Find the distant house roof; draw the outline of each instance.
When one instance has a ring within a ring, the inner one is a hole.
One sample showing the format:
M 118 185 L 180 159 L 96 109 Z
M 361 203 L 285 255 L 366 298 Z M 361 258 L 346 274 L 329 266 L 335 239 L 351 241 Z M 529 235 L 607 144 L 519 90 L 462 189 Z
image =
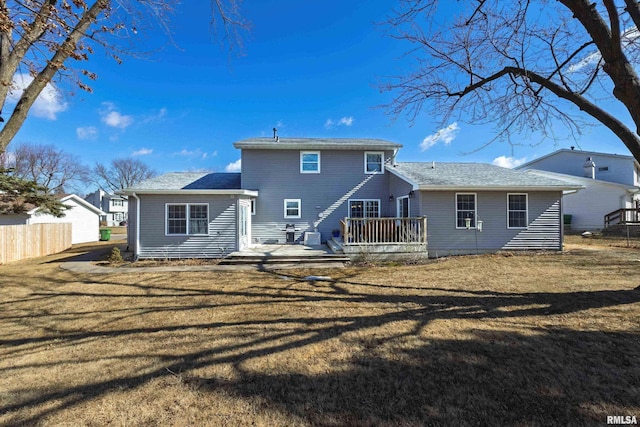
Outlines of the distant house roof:
M 136 193 L 141 194 L 242 194 L 253 196 L 258 196 L 256 191 L 245 190 L 241 189 L 241 173 L 218 173 L 196 172 L 173 172 L 149 179 L 123 190 L 118 193 L 129 195 Z
M 395 150 L 401 148 L 401 144 L 380 139 L 358 138 L 278 138 L 277 140 L 273 138 L 251 138 L 235 142 L 234 147 L 240 149 L 322 149 L 345 150 L 360 150 L 364 149 L 381 150 Z
M 635 161 L 634 157 L 630 155 L 624 154 L 620 154 L 606 153 L 591 151 L 574 150 L 570 149 L 561 149 L 537 158 L 525 163 L 518 166 L 514 169 L 526 169 L 540 161 L 550 157 L 556 156 L 560 153 L 570 153 L 584 158 L 596 156 L 609 157 L 621 159 L 625 159 Z
M 453 190 L 457 191 L 480 190 L 554 190 L 558 191 L 579 189 L 583 186 L 552 178 L 536 175 L 483 163 L 450 163 L 434 162 L 430 163 L 418 162 L 400 162 L 393 166 L 388 166 L 386 170 L 403 178 L 412 184 L 416 190 Z
M 554 172 L 534 169 L 527 169 L 525 173 L 533 174 L 561 180 L 571 184 L 584 186 L 585 187 L 591 184 L 596 184 L 624 189 L 631 193 L 640 192 L 640 187 L 626 185 L 614 182 L 595 179 Z

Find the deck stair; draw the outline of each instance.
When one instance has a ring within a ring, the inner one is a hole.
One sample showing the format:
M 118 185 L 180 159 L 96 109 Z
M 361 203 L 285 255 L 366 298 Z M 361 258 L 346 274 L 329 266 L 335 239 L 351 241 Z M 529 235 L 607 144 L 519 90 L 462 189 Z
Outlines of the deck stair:
M 273 264 L 324 264 L 328 265 L 339 263 L 343 264 L 350 261 L 349 257 L 342 254 L 332 253 L 327 246 L 311 247 L 300 245 L 263 245 L 249 249 L 233 253 L 220 261 L 220 265 Z

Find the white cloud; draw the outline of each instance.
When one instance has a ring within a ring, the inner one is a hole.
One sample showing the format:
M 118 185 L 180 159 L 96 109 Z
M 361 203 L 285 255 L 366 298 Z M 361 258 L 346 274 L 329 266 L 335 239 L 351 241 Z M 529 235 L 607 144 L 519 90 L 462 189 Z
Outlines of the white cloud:
M 421 151 L 425 151 L 430 148 L 437 144 L 438 142 L 442 141 L 445 145 L 449 145 L 457 135 L 459 128 L 456 121 L 446 127 L 437 131 L 436 133 L 429 135 L 425 137 L 420 145 Z
M 240 172 L 241 170 L 241 159 L 238 159 L 237 161 L 230 163 L 225 167 L 225 171 L 228 172 Z
M 514 168 L 523 164 L 526 162 L 526 157 L 521 158 L 517 159 L 513 157 L 499 156 L 492 161 L 492 164 L 498 166 L 508 168 Z
M 218 154 L 216 150 L 212 153 L 204 152 L 200 149 L 198 148 L 194 150 L 182 149 L 181 151 L 173 153 L 174 155 L 179 156 L 197 158 L 207 159 L 210 155 L 215 157 Z
M 143 124 L 155 123 L 159 123 L 164 121 L 168 114 L 168 110 L 167 109 L 163 107 L 156 113 L 152 113 L 154 114 L 147 115 L 140 119 L 139 122 Z
M 592 52 L 594 53 L 589 54 L 581 59 L 577 62 L 569 66 L 567 70 L 570 73 L 581 71 L 583 68 L 594 65 L 601 59 L 601 55 L 599 51 Z M 621 44 L 623 49 L 626 49 L 640 38 L 640 31 L 635 27 L 631 27 L 621 32 Z
M 91 126 L 87 126 L 89 127 L 80 127 L 76 129 L 76 132 L 78 139 L 85 140 L 93 140 L 97 138 L 98 131 L 96 127 Z
M 353 125 L 354 119 L 352 116 L 345 116 L 336 121 L 330 118 L 327 119 L 324 124 L 325 129 L 331 129 L 335 126 L 345 126 L 349 127 Z
M 60 92 L 52 83 L 48 83 L 38 96 L 30 111 L 37 117 L 45 118 L 51 120 L 56 120 L 58 113 L 64 111 L 68 108 L 68 104 L 63 100 Z M 25 88 L 33 81 L 33 77 L 28 74 L 19 73 L 14 76 L 11 90 L 8 97 L 11 101 L 16 102 L 20 99 Z
M 108 126 L 117 128 L 124 129 L 132 124 L 134 120 L 132 115 L 124 115 L 117 111 L 114 104 L 109 102 L 104 102 L 105 109 L 100 112 L 102 122 Z
M 139 156 L 152 154 L 153 150 L 154 149 L 142 148 L 138 150 L 133 152 L 132 155 L 133 156 Z
M 348 127 L 352 125 L 354 120 L 352 116 L 348 116 L 350 117 L 343 117 L 339 120 L 338 124 L 348 126 Z
M 102 121 L 108 126 L 117 128 L 124 129 L 129 126 L 133 123 L 133 117 L 129 115 L 123 115 L 117 111 L 113 111 L 106 114 L 102 117 Z

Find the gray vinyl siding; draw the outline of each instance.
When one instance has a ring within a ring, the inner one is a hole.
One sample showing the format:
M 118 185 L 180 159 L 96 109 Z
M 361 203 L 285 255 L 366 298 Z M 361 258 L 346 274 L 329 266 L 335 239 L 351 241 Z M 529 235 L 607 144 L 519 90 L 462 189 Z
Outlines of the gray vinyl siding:
M 429 255 L 433 257 L 461 254 L 492 252 L 499 250 L 529 250 L 533 249 L 550 250 L 561 250 L 561 192 L 528 192 L 528 218 L 529 226 L 525 229 L 508 229 L 507 224 L 507 192 L 496 192 L 468 191 L 476 194 L 477 212 L 478 219 L 483 221 L 483 232 L 478 232 L 474 229 L 469 230 L 456 228 L 456 192 L 431 192 L 421 191 L 420 198 L 421 213 L 427 216 L 428 243 Z M 515 191 L 510 193 L 520 193 Z
M 136 248 L 136 242 L 137 218 L 136 220 L 137 201 L 135 197 L 130 197 L 128 205 L 128 212 L 127 233 L 127 240 L 128 250 L 133 251 L 135 254 Z
M 389 194 L 394 196 L 394 200 L 393 203 L 389 203 L 390 207 L 390 216 L 398 216 L 397 207 L 397 200 L 399 197 L 408 196 L 412 190 L 413 186 L 397 176 L 393 174 L 389 174 Z M 419 205 L 415 197 L 417 190 L 414 194 L 414 198 L 411 198 L 409 202 L 410 216 L 413 217 L 419 216 Z
M 271 150 L 243 149 L 242 154 L 242 189 L 259 190 L 259 196 L 256 201 L 256 213 L 252 218 L 252 238 L 255 243 L 285 242 L 285 225 L 293 223 L 296 227 L 295 239 L 301 242 L 304 231 L 314 231 L 314 223 L 318 222 L 318 229 L 322 234 L 322 241 L 329 239 L 333 229 L 339 228 L 339 221 L 348 215 L 348 199 L 380 199 L 380 216 L 389 216 L 390 208 L 388 188 L 389 173 L 370 175 L 364 173 L 364 152 L 378 150 L 321 150 L 321 173 L 306 174 L 300 173 L 300 150 Z M 284 199 L 301 199 L 301 219 L 284 219 Z M 360 184 L 364 184 L 353 195 L 347 195 Z M 392 151 L 385 151 L 385 162 L 392 155 Z M 324 218 L 317 217 L 320 212 L 328 212 Z
M 159 195 L 139 195 L 141 203 L 140 227 L 140 248 L 138 254 L 140 258 L 152 258 L 156 259 L 175 258 L 216 258 L 225 256 L 237 249 L 237 225 L 236 221 L 237 209 L 237 197 L 227 195 L 221 196 L 199 195 L 175 195 L 171 196 Z M 200 236 L 165 236 L 166 227 L 165 220 L 166 203 L 175 204 L 190 203 L 207 204 L 209 218 L 208 235 Z

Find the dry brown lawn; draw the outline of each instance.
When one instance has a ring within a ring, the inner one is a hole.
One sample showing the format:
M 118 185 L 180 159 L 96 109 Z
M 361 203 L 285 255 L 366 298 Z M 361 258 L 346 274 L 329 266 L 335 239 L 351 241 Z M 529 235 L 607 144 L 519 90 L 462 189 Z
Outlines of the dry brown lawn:
M 0 425 L 154 426 L 159 425 L 336 425 L 605 425 L 607 415 L 640 416 L 640 246 L 626 248 L 626 241 L 582 240 L 574 238 L 564 254 L 496 255 L 460 257 L 409 266 L 352 267 L 341 270 L 290 270 L 274 272 L 141 273 L 132 270 L 104 276 L 82 275 L 59 269 L 60 262 L 85 250 L 0 266 Z M 308 275 L 330 276 L 332 281 L 304 280 Z

